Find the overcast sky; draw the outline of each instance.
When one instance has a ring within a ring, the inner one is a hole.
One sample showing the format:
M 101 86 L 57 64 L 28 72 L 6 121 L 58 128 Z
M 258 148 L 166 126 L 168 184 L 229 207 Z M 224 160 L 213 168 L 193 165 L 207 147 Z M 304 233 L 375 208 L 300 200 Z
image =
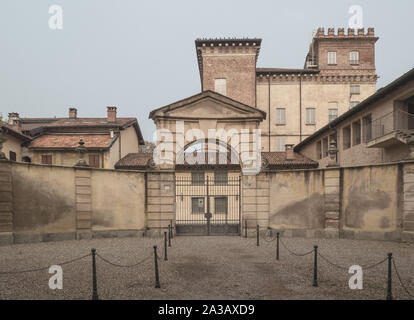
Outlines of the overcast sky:
M 137 117 L 145 139 L 151 139 L 155 125 L 147 118 L 151 110 L 197 93 L 201 90 L 194 40 L 199 37 L 259 37 L 263 39 L 257 67 L 285 67 L 302 68 L 313 31 L 318 27 L 348 27 L 349 7 L 355 4 L 362 5 L 364 28 L 375 27 L 375 32 L 380 38 L 376 45 L 376 62 L 377 72 L 380 77 L 376 88 L 382 87 L 414 66 L 414 43 L 412 33 L 414 29 L 414 0 L 386 1 L 349 1 L 315 0 L 311 1 L 221 0 L 155 1 L 121 0 L 0 0 L 0 112 L 6 118 L 8 112 L 17 112 L 23 117 L 34 117 L 67 116 L 69 106 L 77 107 L 79 117 L 106 117 L 106 106 L 116 105 L 120 116 Z M 48 25 L 49 15 L 48 10 L 51 5 L 60 5 L 63 9 L 63 30 L 51 30 Z

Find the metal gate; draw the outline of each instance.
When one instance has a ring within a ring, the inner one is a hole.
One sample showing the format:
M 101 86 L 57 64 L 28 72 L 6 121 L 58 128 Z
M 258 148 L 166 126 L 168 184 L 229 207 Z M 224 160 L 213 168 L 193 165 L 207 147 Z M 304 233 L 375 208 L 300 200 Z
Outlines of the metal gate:
M 225 176 L 225 179 L 220 179 L 215 176 L 213 177 L 208 175 L 204 176 L 204 172 L 200 172 L 198 176 L 196 175 L 181 177 L 176 177 L 176 199 L 175 203 L 176 217 L 176 230 L 177 234 L 195 235 L 240 235 L 241 229 L 241 222 L 240 217 L 241 207 L 240 176 L 229 177 Z

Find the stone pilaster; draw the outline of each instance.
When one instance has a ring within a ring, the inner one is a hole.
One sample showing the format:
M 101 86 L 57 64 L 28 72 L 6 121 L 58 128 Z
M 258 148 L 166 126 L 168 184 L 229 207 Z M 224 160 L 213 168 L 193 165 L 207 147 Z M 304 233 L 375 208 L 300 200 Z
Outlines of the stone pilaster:
M 338 169 L 329 169 L 324 171 L 324 202 L 325 224 L 325 231 L 327 236 L 339 237 L 339 225 L 340 203 L 340 177 L 341 171 Z
M 175 187 L 174 172 L 148 172 L 147 177 L 147 209 L 146 216 L 147 226 L 150 231 L 150 234 L 161 235 L 163 231 L 167 231 L 168 226 L 172 220 L 174 226 L 175 214 Z
M 269 222 L 269 179 L 265 173 L 260 173 L 259 175 L 243 176 L 242 179 L 242 229 L 244 232 L 245 222 L 246 220 L 249 233 L 250 235 L 256 233 L 256 224 L 262 229 L 268 228 Z
M 9 161 L 0 160 L 0 244 L 13 244 L 13 199 L 12 178 L 11 165 Z
M 406 163 L 403 167 L 403 212 L 402 235 L 402 240 L 407 241 L 414 241 L 414 163 Z
M 75 172 L 76 211 L 76 217 L 77 239 L 92 238 L 92 206 L 91 179 L 91 170 L 87 169 L 76 169 Z

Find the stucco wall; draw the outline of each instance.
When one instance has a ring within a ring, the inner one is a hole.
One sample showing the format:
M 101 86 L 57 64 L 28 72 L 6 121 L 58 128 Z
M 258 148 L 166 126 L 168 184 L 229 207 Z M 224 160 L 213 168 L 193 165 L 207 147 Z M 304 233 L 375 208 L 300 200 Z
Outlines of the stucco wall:
M 145 185 L 144 174 L 132 172 L 124 172 L 97 170 L 93 170 L 91 175 L 92 207 L 92 221 L 93 229 L 143 229 L 145 225 Z
M 312 229 L 320 229 L 324 228 L 325 217 L 324 216 L 324 184 L 323 179 L 324 172 L 320 170 L 312 171 L 275 172 L 267 174 L 270 180 L 269 225 L 271 228 L 282 229 L 280 228 L 289 229 L 303 228 Z
M 3 147 L 2 151 L 9 160 L 10 156 L 10 151 L 15 152 L 16 154 L 16 161 L 20 162 L 22 161 L 22 157 L 21 148 L 22 141 L 13 136 L 6 134 L 5 139 L 6 137 L 6 141 L 3 143 Z
M 13 217 L 14 231 L 19 232 L 23 231 L 38 232 L 67 232 L 76 230 L 75 215 L 76 211 L 75 204 L 74 170 L 71 168 L 47 166 L 40 166 L 25 164 L 12 164 L 13 198 Z
M 400 208 L 399 203 L 398 185 L 402 181 L 398 174 L 398 165 L 385 165 L 383 166 L 376 166 L 349 168 L 343 169 L 342 180 L 343 178 L 341 209 L 342 213 L 340 222 L 344 230 L 351 229 L 355 230 L 376 231 L 395 231 L 397 227 L 397 220 Z

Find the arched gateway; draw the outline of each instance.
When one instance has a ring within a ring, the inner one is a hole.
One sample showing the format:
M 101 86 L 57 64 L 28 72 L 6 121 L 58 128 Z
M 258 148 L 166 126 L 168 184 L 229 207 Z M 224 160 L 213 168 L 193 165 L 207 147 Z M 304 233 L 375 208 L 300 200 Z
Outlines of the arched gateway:
M 265 228 L 268 224 L 268 210 L 269 192 L 264 171 L 291 168 L 315 167 L 315 164 L 294 153 L 291 144 L 286 152 L 261 152 L 261 136 L 258 130 L 260 123 L 267 117 L 265 112 L 234 100 L 221 94 L 208 90 L 190 97 L 152 111 L 149 116 L 155 123 L 157 128 L 156 141 L 156 149 L 153 154 L 137 153 L 127 155 L 114 166 L 118 169 L 144 170 L 146 179 L 146 226 L 152 232 L 164 232 L 171 223 L 178 234 L 211 235 L 240 234 L 246 220 L 250 228 L 260 224 Z

